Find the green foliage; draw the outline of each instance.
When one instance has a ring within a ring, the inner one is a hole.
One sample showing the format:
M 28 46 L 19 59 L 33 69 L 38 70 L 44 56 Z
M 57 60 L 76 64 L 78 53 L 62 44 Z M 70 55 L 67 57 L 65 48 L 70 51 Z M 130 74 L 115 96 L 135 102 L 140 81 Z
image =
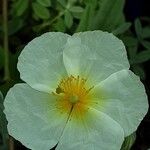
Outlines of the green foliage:
M 78 13 L 82 13 L 84 9 L 82 7 L 78 6 L 72 6 L 70 9 L 71 12 L 76 13 L 74 12 Z
M 117 27 L 124 23 L 123 6 L 124 8 L 124 0 L 103 0 L 99 1 L 99 8 L 97 12 L 96 10 L 96 15 L 93 20 L 92 25 L 92 29 L 99 29 L 109 31 L 111 32 L 113 30 Z
M 23 15 L 23 14 L 26 10 L 28 8 L 29 0 L 22 0 L 24 1 L 20 0 L 17 0 L 17 1 L 13 3 L 13 7 L 12 12 L 13 13 L 17 16 L 19 16 Z
M 50 14 L 47 8 L 43 6 L 38 3 L 33 3 L 32 5 L 34 13 L 36 14 L 34 15 L 38 15 L 36 16 L 42 19 L 48 19 L 50 16 Z
M 51 5 L 51 0 L 37 0 L 38 3 L 46 7 L 52 6 Z
M 143 28 L 142 34 L 142 38 L 146 39 L 144 38 L 150 38 L 150 26 L 145 26 L 147 27 Z
M 122 150 L 130 150 L 135 141 L 136 137 L 136 133 L 131 134 L 130 136 L 126 137 L 121 149 Z
M 128 30 L 130 28 L 131 24 L 132 23 L 126 22 L 122 24 L 120 26 L 111 32 L 115 35 L 117 35 L 122 34 Z
M 134 23 L 135 25 L 135 29 L 138 39 L 141 40 L 142 36 L 142 27 L 141 23 L 139 19 L 136 19 Z
M 93 16 L 95 11 L 96 5 L 96 0 L 94 0 L 93 3 L 89 3 L 91 2 L 87 3 L 87 4 L 82 14 L 82 16 L 78 26 L 76 30 L 76 32 L 85 31 L 90 30 L 90 28 Z
M 136 19 L 134 23 L 135 31 L 136 36 L 130 31 L 120 35 L 120 37 L 126 45 L 129 58 L 129 63 L 130 61 L 131 68 L 134 72 L 136 74 L 139 76 L 144 80 L 146 77 L 146 75 L 143 67 L 143 63 L 144 63 L 150 60 L 150 40 L 149 42 L 150 34 L 150 26 L 146 24 L 143 28 L 141 21 L 139 20 L 141 19 Z
M 36 33 L 41 34 L 46 31 L 63 31 L 68 32 L 72 34 L 76 32 L 99 29 L 109 31 L 114 31 L 115 34 L 121 34 L 128 30 L 130 26 L 130 23 L 126 23 L 123 14 L 124 0 L 120 1 L 121 0 L 97 0 L 89 1 L 91 0 L 86 1 L 80 0 L 56 0 L 58 1 L 50 0 L 33 0 L 31 1 L 27 0 L 21 1 L 23 0 L 13 0 L 11 5 L 10 16 L 13 19 L 9 21 L 10 23 L 10 35 L 14 34 L 23 28 L 27 28 L 29 27 Z
M 150 60 L 150 50 L 145 50 L 141 52 L 140 52 L 136 55 L 135 56 L 132 60 L 131 58 L 130 64 L 133 64 L 142 63 L 146 61 Z
M 65 14 L 65 23 L 68 28 L 70 28 L 72 26 L 73 22 L 73 17 L 71 13 L 67 10 L 66 9 L 64 16 Z

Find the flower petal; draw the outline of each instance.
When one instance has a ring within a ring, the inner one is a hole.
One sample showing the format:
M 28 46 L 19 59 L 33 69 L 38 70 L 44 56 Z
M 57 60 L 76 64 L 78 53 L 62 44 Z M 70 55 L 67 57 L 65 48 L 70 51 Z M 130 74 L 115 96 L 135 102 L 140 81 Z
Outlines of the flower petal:
M 59 112 L 56 107 L 56 100 L 54 96 L 46 93 L 37 91 L 33 89 L 26 84 L 17 84 L 13 88 L 12 87 L 8 93 L 4 102 L 5 109 L 4 111 L 6 115 L 6 117 L 8 121 L 8 128 L 9 134 L 21 142 L 27 147 L 31 149 L 42 150 L 48 150 L 53 147 L 57 144 L 60 137 L 66 124 L 69 112 L 63 113 L 65 112 Z
M 97 110 L 102 111 L 118 122 L 122 127 L 124 129 L 125 135 L 126 136 L 130 135 L 131 133 L 135 131 L 145 115 L 147 113 L 148 109 L 148 102 L 144 87 L 142 83 L 140 82 L 139 78 L 130 71 L 128 70 L 123 70 L 113 74 L 105 80 L 100 83 L 93 91 L 95 91 L 95 97 L 97 97 L 97 99 L 95 99 L 96 104 L 94 106 Z
M 127 69 L 129 68 L 129 64 L 127 58 L 125 47 L 123 43 L 117 38 L 112 34 L 110 33 L 99 31 L 89 31 L 87 32 L 74 34 L 72 37 L 68 38 L 68 40 L 63 52 L 64 63 L 66 67 L 68 74 L 75 75 L 79 75 L 89 77 L 89 78 L 93 84 L 96 84 L 103 80 L 113 73 L 123 69 Z
M 77 150 L 75 149 L 84 150 L 110 150 L 108 149 L 115 150 L 120 150 L 122 144 L 124 139 L 124 134 L 123 130 L 118 123 L 105 114 L 94 109 L 90 108 L 88 108 L 88 112 L 84 115 L 79 118 L 78 114 L 80 113 L 75 111 L 73 111 L 70 117 L 70 120 L 68 121 L 61 138 L 56 149 L 57 150 Z M 78 121 L 73 119 L 77 118 L 78 116 Z
M 36 38 L 29 43 L 24 49 L 19 57 L 18 65 L 18 69 L 20 73 L 21 79 L 28 83 L 30 86 L 38 90 L 48 92 L 54 90 L 54 88 L 56 88 L 58 82 L 65 74 L 66 76 L 66 71 L 63 62 L 62 52 L 64 44 L 65 44 L 69 35 L 57 32 L 48 32 L 50 33 L 46 33 L 41 36 Z

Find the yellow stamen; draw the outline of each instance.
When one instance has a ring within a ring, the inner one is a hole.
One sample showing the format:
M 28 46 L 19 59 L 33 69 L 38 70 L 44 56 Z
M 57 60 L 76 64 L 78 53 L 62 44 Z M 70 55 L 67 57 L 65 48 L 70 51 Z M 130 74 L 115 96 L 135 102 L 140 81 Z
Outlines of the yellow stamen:
M 77 116 L 82 114 L 84 113 L 86 109 L 85 108 L 89 105 L 91 98 L 89 93 L 93 87 L 87 88 L 86 82 L 87 80 L 79 76 L 75 77 L 74 76 L 70 76 L 70 77 L 65 78 L 61 80 L 61 81 L 56 89 L 56 95 L 58 95 L 58 100 L 57 107 L 61 112 L 63 111 L 68 112 L 70 110 L 80 114 L 77 115 Z

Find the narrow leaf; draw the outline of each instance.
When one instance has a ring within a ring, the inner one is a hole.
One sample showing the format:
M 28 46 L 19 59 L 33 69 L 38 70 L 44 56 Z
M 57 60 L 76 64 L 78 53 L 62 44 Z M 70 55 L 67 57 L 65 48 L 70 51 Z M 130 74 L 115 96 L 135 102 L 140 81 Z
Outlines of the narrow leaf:
M 49 10 L 45 7 L 41 5 L 38 3 L 33 3 L 32 5 L 34 12 L 39 18 L 44 19 L 48 19 L 50 17 Z
M 78 6 L 74 6 L 69 9 L 71 12 L 79 12 L 79 13 L 83 12 L 84 9 L 82 7 Z
M 16 14 L 17 16 L 21 16 L 25 11 L 28 7 L 29 1 L 30 0 L 18 0 L 15 4 L 14 9 L 15 7 Z
M 11 20 L 8 22 L 8 31 L 9 35 L 12 35 L 19 31 L 23 26 L 24 24 L 22 19 L 20 18 L 15 18 Z
M 132 146 L 135 141 L 136 137 L 136 133 L 131 134 L 130 136 L 126 137 L 123 144 L 121 148 L 121 150 L 130 150 Z
M 146 26 L 148 27 L 143 28 L 142 34 L 142 38 L 150 38 L 150 26 Z
M 100 1 L 99 9 L 98 10 L 95 15 L 95 17 L 93 17 L 92 30 L 98 29 L 105 30 L 110 32 L 114 30 L 119 26 L 124 23 L 124 17 L 123 13 L 124 3 L 126 1 L 122 0 L 102 0 L 104 1 Z
M 90 6 L 88 5 L 87 5 L 84 11 L 79 24 L 76 32 L 85 31 L 87 30 L 88 23 L 90 10 Z
M 150 60 L 150 50 L 146 50 L 144 51 L 143 51 L 137 54 L 134 58 L 130 60 L 130 63 L 133 64 L 142 63 L 147 61 Z
M 92 30 L 91 26 L 93 21 L 93 16 L 94 18 L 95 11 L 97 4 L 97 0 L 96 0 L 91 1 L 93 2 L 89 1 L 90 2 L 86 1 L 86 4 L 87 2 L 86 7 L 83 12 L 81 17 L 80 22 L 76 30 L 76 32 L 87 31 L 88 30 Z
M 56 0 L 65 8 L 66 8 L 67 4 L 66 0 Z
M 133 47 L 138 44 L 138 40 L 134 37 L 132 36 L 123 36 L 123 38 L 121 38 L 124 43 L 127 47 Z
M 59 18 L 56 23 L 53 24 L 53 26 L 54 30 L 62 32 L 65 32 L 66 30 L 66 26 L 64 22 L 64 19 L 60 18 Z
M 51 6 L 51 0 L 37 0 L 38 3 L 45 7 L 47 7 Z
M 145 40 L 144 40 L 142 42 L 141 40 L 141 44 L 147 49 L 150 50 L 150 42 Z
M 137 52 L 138 48 L 138 42 L 137 38 L 136 38 L 132 36 L 124 36 L 121 38 L 125 45 L 126 45 L 128 53 L 130 59 L 134 58 Z
M 131 23 L 127 22 L 128 23 L 125 23 L 121 25 L 116 29 L 113 31 L 111 32 L 115 35 L 121 34 L 125 32 L 131 27 Z
M 135 27 L 135 29 L 138 39 L 141 40 L 142 38 L 142 27 L 141 23 L 139 19 L 136 19 L 134 23 Z
M 146 77 L 146 75 L 144 70 L 142 66 L 140 65 L 132 65 L 132 69 L 135 74 L 138 75 L 143 81 Z
M 65 18 L 65 23 L 68 28 L 70 28 L 72 26 L 73 22 L 73 18 L 72 14 L 68 11 L 66 11 L 64 16 Z

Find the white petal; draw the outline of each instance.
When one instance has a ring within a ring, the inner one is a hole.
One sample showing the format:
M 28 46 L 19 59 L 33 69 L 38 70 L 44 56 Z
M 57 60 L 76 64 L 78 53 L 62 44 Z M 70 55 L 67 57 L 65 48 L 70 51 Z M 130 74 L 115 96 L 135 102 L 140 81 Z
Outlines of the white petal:
M 131 133 L 135 131 L 145 115 L 147 113 L 148 109 L 148 102 L 144 87 L 139 78 L 130 71 L 128 70 L 123 70 L 113 74 L 105 80 L 100 83 L 93 91 L 95 90 L 95 97 L 98 99 L 95 99 L 96 104 L 94 106 L 97 110 L 102 111 L 118 122 L 122 127 L 124 129 L 125 135 L 126 136 L 130 135 Z
M 34 39 L 24 48 L 20 56 L 19 55 L 18 68 L 21 78 L 22 79 L 26 82 L 32 87 L 38 90 L 48 92 L 53 91 L 56 87 L 59 81 L 63 77 L 67 75 L 63 62 L 62 51 L 65 44 L 69 35 L 57 32 L 48 32 L 50 33 L 46 33 L 41 36 Z
M 118 123 L 105 114 L 96 110 L 91 108 L 86 108 L 88 109 L 87 113 L 82 116 L 76 116 L 80 114 L 78 113 L 72 112 L 70 119 L 68 122 L 58 145 L 56 148 L 56 150 L 105 150 L 120 150 L 122 143 L 124 139 L 124 134 L 123 130 Z M 75 119 L 78 118 L 78 121 Z
M 123 43 L 117 38 L 112 34 L 110 33 L 99 31 L 87 31 L 89 32 L 77 33 L 72 36 L 72 37 L 68 38 L 68 40 L 63 52 L 64 63 L 66 67 L 68 74 L 75 75 L 80 75 L 89 79 L 94 85 L 107 78 L 107 77 L 113 73 L 123 69 L 127 69 L 129 68 L 129 64 L 127 58 L 125 47 Z
M 60 137 L 65 126 L 68 116 L 69 112 L 63 113 L 59 112 L 57 107 L 56 109 L 56 99 L 57 98 L 52 95 L 42 92 L 37 91 L 33 89 L 26 84 L 18 84 L 11 88 L 6 97 L 4 103 L 5 109 L 4 111 L 6 115 L 6 117 L 8 121 L 8 128 L 9 134 L 13 136 L 14 138 L 18 140 L 27 147 L 34 150 L 48 150 L 53 147 L 57 144 Z

